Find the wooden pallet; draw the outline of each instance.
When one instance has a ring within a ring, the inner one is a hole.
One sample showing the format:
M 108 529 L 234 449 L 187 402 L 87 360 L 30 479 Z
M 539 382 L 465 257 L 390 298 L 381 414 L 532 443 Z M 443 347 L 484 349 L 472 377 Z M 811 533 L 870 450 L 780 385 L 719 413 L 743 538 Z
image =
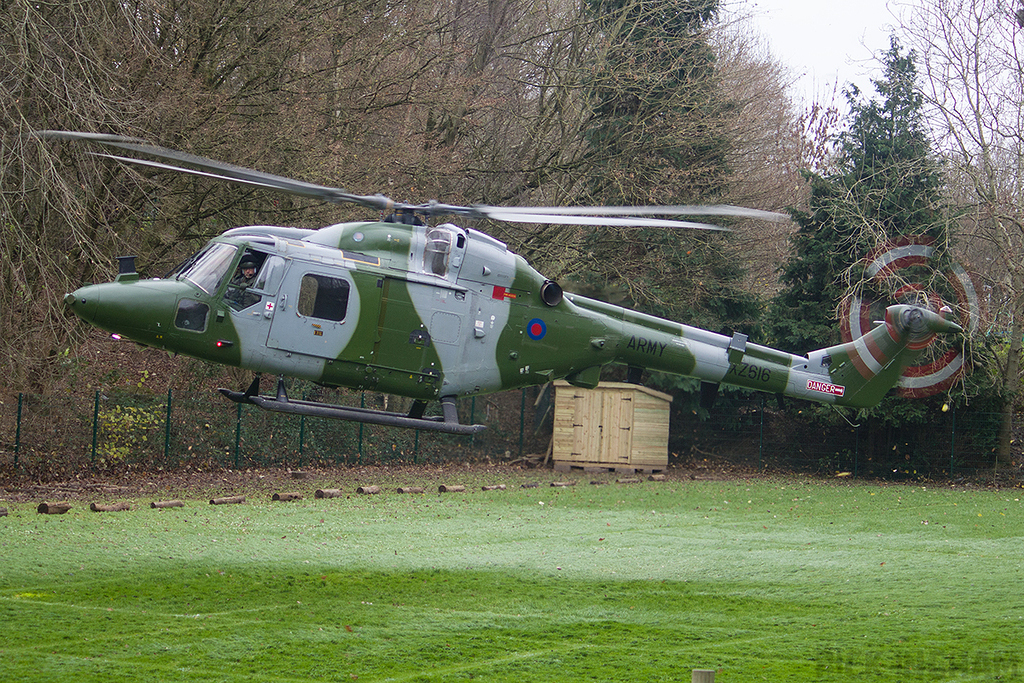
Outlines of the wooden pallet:
M 618 465 L 601 464 L 590 462 L 577 462 L 556 460 L 554 463 L 554 470 L 558 472 L 564 472 L 581 471 L 588 474 L 606 473 L 613 472 L 617 474 L 652 474 L 665 471 L 665 467 L 646 466 Z

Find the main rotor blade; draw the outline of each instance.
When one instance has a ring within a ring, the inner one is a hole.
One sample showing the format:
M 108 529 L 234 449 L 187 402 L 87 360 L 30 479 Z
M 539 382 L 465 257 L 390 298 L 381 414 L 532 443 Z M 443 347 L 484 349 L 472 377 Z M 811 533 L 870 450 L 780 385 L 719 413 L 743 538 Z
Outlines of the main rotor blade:
M 514 213 L 528 215 L 601 216 L 643 216 L 648 215 L 673 216 L 712 216 L 735 217 L 778 222 L 786 222 L 792 219 L 785 214 L 729 205 L 678 205 L 656 206 L 600 206 L 578 207 L 500 207 L 480 205 L 475 205 L 470 208 L 490 218 L 493 214 L 499 213 L 505 216 L 504 220 L 514 220 L 506 217 Z
M 351 194 L 339 188 L 320 185 L 251 169 L 151 144 L 137 138 L 115 135 L 69 131 L 43 130 L 30 134 L 36 138 L 82 141 L 128 151 L 162 160 L 156 161 L 112 154 L 98 155 L 127 163 L 271 189 L 333 203 L 352 203 L 383 212 L 408 211 L 428 216 L 455 215 L 511 222 L 603 226 L 680 228 L 710 230 L 729 230 L 724 227 L 699 222 L 647 217 L 652 216 L 721 216 L 773 221 L 789 221 L 789 217 L 784 214 L 726 205 L 699 206 L 695 205 L 625 207 L 621 206 L 559 207 L 503 207 L 483 205 L 460 206 L 431 202 L 418 205 L 399 203 L 381 194 L 367 196 Z
M 226 163 L 150 144 L 134 138 L 112 135 L 62 131 L 38 131 L 33 135 L 42 138 L 81 140 L 117 148 L 196 167 L 196 169 L 144 160 L 113 155 L 103 155 L 123 162 L 203 176 L 267 188 L 334 203 L 353 203 L 389 213 L 396 207 L 396 202 L 382 195 L 363 196 L 348 193 L 341 189 L 314 184 Z
M 653 227 L 695 229 L 721 231 L 730 231 L 727 227 L 695 222 L 624 216 L 588 216 L 568 215 L 557 213 L 546 214 L 540 213 L 520 213 L 513 209 L 508 211 L 494 207 L 489 207 L 488 213 L 481 215 L 494 220 L 523 223 L 620 227 Z

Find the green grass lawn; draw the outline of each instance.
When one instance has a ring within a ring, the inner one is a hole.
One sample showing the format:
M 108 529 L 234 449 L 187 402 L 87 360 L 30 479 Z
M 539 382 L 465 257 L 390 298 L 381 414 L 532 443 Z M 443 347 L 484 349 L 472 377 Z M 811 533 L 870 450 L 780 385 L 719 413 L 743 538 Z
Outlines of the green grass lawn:
M 268 493 L 252 493 L 246 505 L 212 506 L 198 499 L 179 509 L 153 510 L 143 498 L 131 512 L 91 513 L 83 502 L 64 516 L 38 515 L 29 504 L 9 505 L 12 515 L 0 520 L 0 681 L 580 681 L 688 681 L 693 668 L 717 669 L 717 681 L 1012 681 L 1024 678 L 1023 491 L 773 480 L 589 485 L 590 475 L 571 488 L 550 488 L 551 473 L 454 474 L 448 479 L 468 485 L 466 493 L 448 494 L 398 495 L 389 474 L 381 473 L 382 495 L 316 500 L 311 491 L 332 482 L 302 483 L 306 500 L 273 504 Z M 482 483 L 507 483 L 508 491 L 481 492 Z M 531 476 L 541 487 L 519 488 Z M 408 474 L 399 484 L 417 485 Z

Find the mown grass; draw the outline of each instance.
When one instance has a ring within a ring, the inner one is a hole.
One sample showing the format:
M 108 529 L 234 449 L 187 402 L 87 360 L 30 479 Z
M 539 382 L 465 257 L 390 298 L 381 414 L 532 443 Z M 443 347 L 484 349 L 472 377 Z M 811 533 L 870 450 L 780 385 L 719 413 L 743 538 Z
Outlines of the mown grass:
M 427 681 L 689 681 L 691 668 L 716 668 L 719 681 L 929 681 L 1021 680 L 1024 669 L 1024 600 L 1021 584 L 1024 511 L 1018 492 L 800 481 L 670 482 L 521 489 L 522 475 L 506 474 L 509 490 L 447 494 L 358 496 L 297 502 L 215 506 L 197 500 L 180 509 L 91 514 L 82 504 L 64 516 L 38 516 L 30 505 L 16 505 L 0 523 L 0 681 Z

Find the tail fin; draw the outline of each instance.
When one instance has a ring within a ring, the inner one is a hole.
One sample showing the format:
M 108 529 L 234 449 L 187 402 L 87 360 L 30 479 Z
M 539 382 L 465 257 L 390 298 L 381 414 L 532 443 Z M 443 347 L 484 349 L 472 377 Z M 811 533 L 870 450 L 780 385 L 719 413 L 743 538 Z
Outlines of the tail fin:
M 854 341 L 813 352 L 808 357 L 811 361 L 811 367 L 826 367 L 831 385 L 843 390 L 834 403 L 854 407 L 870 407 L 877 404 L 904 372 L 921 354 L 938 334 L 963 331 L 959 325 L 946 319 L 949 308 L 945 307 L 938 313 L 917 306 L 905 305 L 894 305 L 887 308 L 884 323 Z

